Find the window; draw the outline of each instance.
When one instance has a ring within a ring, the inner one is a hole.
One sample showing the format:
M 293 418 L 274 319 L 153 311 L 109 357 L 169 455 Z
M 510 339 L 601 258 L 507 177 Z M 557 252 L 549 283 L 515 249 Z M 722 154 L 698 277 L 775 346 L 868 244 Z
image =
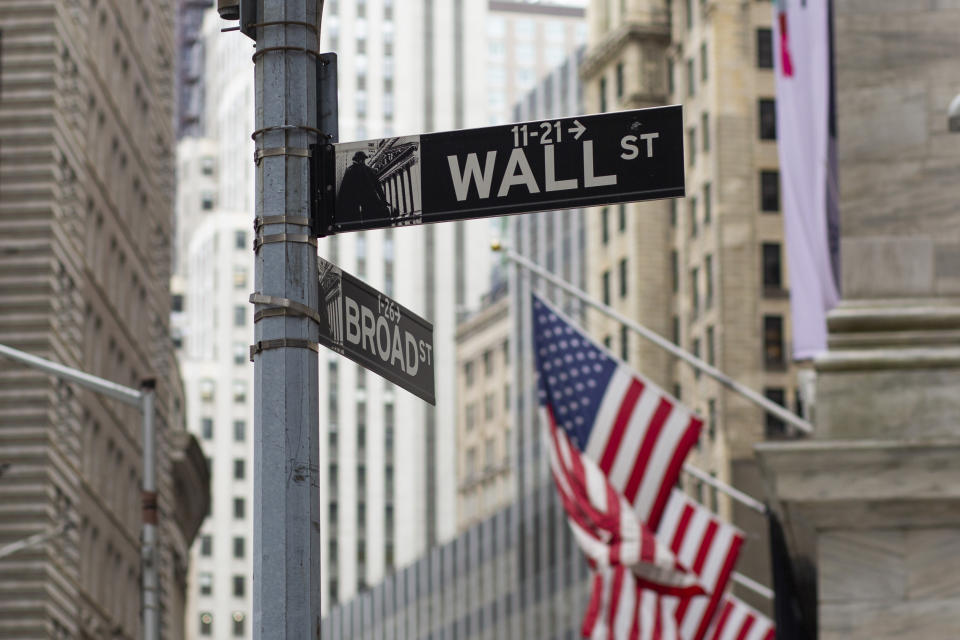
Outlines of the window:
M 778 212 L 780 208 L 779 172 L 775 170 L 765 170 L 761 172 L 761 210 L 765 212 Z
M 785 422 L 771 413 L 767 412 L 765 416 L 765 431 L 766 437 L 772 439 L 781 438 L 787 435 L 787 428 Z M 769 400 L 781 406 L 786 406 L 785 397 L 785 390 L 782 388 L 775 388 L 769 387 L 764 389 L 764 396 Z
M 234 327 L 241 327 L 245 326 L 246 320 L 246 306 L 242 305 L 234 305 Z
M 235 288 L 240 289 L 247 286 L 247 268 L 237 265 L 233 269 L 233 283 Z
M 686 61 L 687 91 L 688 97 L 694 97 L 696 90 L 696 83 L 694 67 L 694 60 L 691 58 Z
M 601 239 L 603 245 L 607 245 L 609 241 L 609 207 L 603 207 L 601 214 Z
M 708 152 L 710 149 L 710 137 L 709 116 L 706 112 L 701 115 L 701 128 L 702 148 L 704 152 Z
M 245 380 L 234 380 L 232 386 L 232 391 L 233 401 L 237 403 L 245 403 L 247 387 Z
M 328 489 L 331 493 L 336 491 L 338 486 L 338 465 L 335 463 L 330 463 L 328 466 Z
M 622 99 L 624 92 L 624 64 L 620 61 L 616 66 L 616 95 L 618 99 Z
M 245 499 L 241 497 L 237 497 L 233 499 L 233 515 L 234 519 L 241 520 L 245 518 Z
M 199 384 L 199 388 L 201 400 L 208 402 L 212 402 L 214 398 L 215 382 L 211 379 L 202 379 Z
M 758 68 L 769 69 L 773 69 L 774 65 L 773 54 L 773 47 L 772 30 L 768 28 L 759 28 L 757 31 L 757 64 Z
M 183 312 L 183 306 L 184 296 L 181 294 L 174 294 L 171 298 L 171 310 L 174 312 Z
M 672 290 L 674 293 L 678 293 L 679 279 L 679 260 L 677 250 L 671 250 L 671 276 Z
M 509 340 L 505 340 L 502 344 L 503 360 L 505 366 L 509 366 L 510 362 Z
M 245 576 L 241 575 L 233 575 L 233 597 L 244 597 L 245 593 Z
M 245 617 L 242 612 L 234 612 L 232 616 L 232 632 L 234 637 L 244 637 L 244 623 Z
M 690 272 L 691 300 L 691 313 L 694 318 L 698 316 L 699 312 L 699 268 L 692 268 Z
M 495 405 L 494 394 L 490 393 L 485 395 L 484 402 L 484 417 L 486 421 L 492 420 L 494 416 L 494 407 Z
M 200 636 L 212 636 L 212 616 L 209 612 L 205 612 L 200 614 Z
M 337 593 L 338 589 L 338 584 L 337 580 L 330 580 L 328 588 L 328 594 L 332 602 L 335 603 L 338 601 Z
M 474 363 L 472 361 L 465 363 L 464 368 L 465 382 L 467 387 L 471 387 L 473 385 L 474 377 L 473 367 Z
M 620 330 L 620 343 L 621 351 L 620 356 L 623 361 L 628 361 L 629 357 L 629 328 L 625 325 L 621 325 Z
M 201 195 L 201 209 L 205 211 L 213 210 L 214 206 L 214 195 L 210 192 L 203 192 Z
M 235 442 L 245 442 L 245 427 L 246 425 L 244 420 L 234 420 L 233 425 L 233 437 Z
M 712 398 L 708 400 L 708 435 L 711 440 L 714 440 L 716 436 L 716 430 L 717 414 L 716 399 Z
M 491 350 L 486 350 L 483 354 L 483 358 L 484 374 L 487 378 L 493 374 L 493 354 Z
M 246 231 L 239 230 L 235 232 L 235 249 L 242 249 L 246 248 L 247 241 L 246 238 Z
M 213 591 L 213 577 L 211 573 L 208 572 L 198 573 L 199 594 L 207 596 L 212 595 Z
M 475 447 L 470 447 L 466 453 L 466 474 L 468 479 L 472 479 L 476 473 L 476 463 L 477 455 Z
M 694 166 L 696 159 L 696 131 L 695 127 L 688 128 L 687 137 L 688 159 L 689 166 Z
M 708 77 L 708 52 L 706 43 L 702 43 L 700 49 L 701 78 L 701 80 L 705 82 Z
M 601 76 L 599 83 L 600 112 L 604 112 L 607 111 L 606 91 L 607 87 L 606 78 Z
M 234 479 L 239 480 L 245 479 L 245 460 L 241 458 L 236 458 L 238 459 L 234 459 L 234 470 L 233 475 Z
M 668 93 L 672 94 L 675 90 L 674 71 L 674 62 L 672 58 L 667 59 L 667 79 Z
M 670 219 L 670 224 L 671 228 L 675 228 L 677 224 L 677 220 L 678 200 L 675 198 L 670 200 L 670 213 L 669 211 Z
M 680 342 L 680 321 L 678 316 L 674 315 L 672 318 L 672 341 L 674 344 L 679 346 Z
M 213 540 L 211 535 L 207 534 L 201 536 L 200 541 L 200 555 L 203 557 L 212 557 L 212 552 Z
M 703 189 L 703 198 L 704 210 L 703 221 L 704 225 L 708 225 L 711 223 L 712 215 L 712 187 L 710 182 L 704 184 Z
M 685 15 L 686 27 L 689 31 L 693 26 L 693 0 L 685 0 Z
M 602 298 L 604 304 L 609 305 L 611 301 L 610 280 L 610 274 L 609 270 L 603 272 L 602 277 Z
M 202 175 L 208 176 L 212 176 L 214 171 L 214 167 L 215 161 L 213 157 L 205 157 L 201 159 L 201 171 Z
M 504 412 L 509 412 L 510 408 L 510 385 L 508 384 L 503 387 L 503 395 L 504 401 L 503 408 Z
M 619 231 L 622 233 L 626 231 L 626 205 L 622 203 L 618 205 L 618 211 Z
M 783 319 L 781 315 L 764 315 L 763 321 L 764 356 L 766 367 L 780 368 L 785 365 L 784 350 Z
M 782 287 L 781 244 L 777 243 L 763 243 L 762 248 L 762 269 L 763 285 L 765 290 L 780 290 Z
M 628 272 L 627 267 L 627 259 L 625 257 L 619 261 L 620 295 L 621 298 L 625 298 L 627 295 L 628 286 L 627 285 Z
M 706 357 L 708 364 L 715 365 L 716 348 L 715 343 L 715 330 L 713 326 L 708 326 L 706 330 Z
M 331 501 L 328 506 L 328 520 L 331 526 L 335 527 L 338 522 L 338 503 L 335 501 Z
M 705 308 L 710 309 L 713 305 L 713 299 L 714 295 L 712 255 L 709 254 L 705 256 L 704 268 L 706 284 L 705 295 Z
M 204 440 L 213 440 L 213 431 L 214 423 L 212 418 L 201 418 L 201 430 L 202 436 Z
M 606 335 L 603 339 L 603 343 L 604 347 L 608 350 L 611 350 L 612 346 L 612 338 L 610 335 Z
M 692 342 L 692 346 L 691 351 L 694 356 L 699 359 L 701 358 L 701 338 L 694 338 Z M 695 378 L 699 379 L 701 374 L 701 370 L 697 367 L 694 371 Z
M 233 557 L 237 559 L 241 559 L 245 557 L 245 539 L 241 536 L 237 536 L 232 539 L 233 553 Z
M 776 128 L 776 108 L 774 99 L 766 98 L 760 98 L 758 104 L 759 139 L 763 140 L 776 140 L 777 135 Z
M 697 204 L 697 198 L 692 196 L 689 199 L 689 219 L 690 237 L 696 237 L 698 233 Z
M 248 359 L 248 350 L 246 344 L 242 342 L 233 342 L 233 360 L 235 365 L 243 365 Z

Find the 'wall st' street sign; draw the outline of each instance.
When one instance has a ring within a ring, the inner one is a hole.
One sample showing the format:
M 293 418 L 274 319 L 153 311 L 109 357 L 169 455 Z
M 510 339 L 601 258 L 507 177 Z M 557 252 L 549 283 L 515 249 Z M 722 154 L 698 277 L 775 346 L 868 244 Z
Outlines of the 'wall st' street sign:
M 673 197 L 684 196 L 683 124 L 681 106 L 669 106 L 515 124 L 331 145 L 322 153 L 320 188 L 334 198 L 318 196 L 325 206 L 318 230 L 321 235 L 360 230 Z
M 319 286 L 320 343 L 416 395 L 431 404 L 435 404 L 435 392 L 432 324 L 328 261 L 318 258 Z

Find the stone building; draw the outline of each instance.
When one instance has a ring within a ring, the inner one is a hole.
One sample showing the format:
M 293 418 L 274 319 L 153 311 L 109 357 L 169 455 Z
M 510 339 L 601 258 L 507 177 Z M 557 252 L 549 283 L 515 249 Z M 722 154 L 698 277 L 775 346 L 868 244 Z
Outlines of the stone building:
M 598 298 L 775 401 L 793 408 L 797 402 L 795 369 L 790 360 L 789 278 L 785 268 L 776 139 L 771 3 L 724 0 L 695 1 L 627 0 L 618 3 L 596 0 L 589 5 L 590 43 L 581 69 L 587 112 L 598 112 L 681 103 L 684 109 L 686 198 L 606 207 L 594 210 L 587 230 L 589 263 L 588 290 Z M 708 424 L 689 462 L 754 495 L 762 495 L 751 446 L 758 441 L 790 435 L 783 424 L 705 376 L 595 312 L 589 316 L 589 329 L 615 352 L 704 416 Z M 750 533 L 738 566 L 739 570 L 769 585 L 764 520 L 696 482 L 688 486 L 694 495 Z M 757 607 L 766 604 L 744 591 L 742 595 Z
M 817 614 L 820 640 L 897 638 L 926 639 L 956 637 L 960 624 L 960 593 L 957 588 L 960 559 L 960 377 L 960 173 L 960 135 L 948 129 L 948 106 L 960 90 L 960 5 L 906 0 L 893 4 L 833 0 L 840 203 L 842 303 L 828 315 L 828 351 L 816 360 L 816 408 L 814 437 L 804 442 L 758 444 L 766 481 L 782 516 L 799 566 L 816 566 Z
M 510 454 L 513 435 L 510 409 L 511 377 L 509 336 L 511 327 L 507 289 L 503 286 L 488 295 L 481 309 L 459 322 L 456 335 L 456 344 L 458 368 L 457 395 L 457 519 L 459 532 L 493 514 L 514 500 L 513 465 Z
M 146 378 L 156 378 L 159 574 L 162 635 L 181 639 L 189 546 L 207 509 L 208 475 L 198 444 L 184 431 L 183 392 L 169 333 L 173 178 L 173 6 L 170 1 L 146 2 L 39 0 L 0 6 L 0 342 L 135 388 Z M 0 558 L 0 638 L 140 638 L 141 420 L 136 410 L 4 360 L 0 372 L 0 546 L 70 522 L 73 526 L 56 539 Z

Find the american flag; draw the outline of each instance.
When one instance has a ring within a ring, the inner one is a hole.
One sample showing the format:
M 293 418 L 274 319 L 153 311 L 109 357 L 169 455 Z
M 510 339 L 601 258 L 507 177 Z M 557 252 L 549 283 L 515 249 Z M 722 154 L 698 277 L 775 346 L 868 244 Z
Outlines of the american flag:
M 706 636 L 707 628 L 718 610 L 744 540 L 742 532 L 693 500 L 681 490 L 674 488 L 655 536 L 675 554 L 679 564 L 697 576 L 707 595 L 683 600 L 674 598 L 667 601 L 675 616 L 683 638 L 687 640 L 701 640 Z
M 547 303 L 533 294 L 534 346 L 539 376 L 540 404 L 551 408 L 557 426 L 563 430 L 574 445 L 596 463 L 615 489 L 627 499 L 642 522 L 652 530 L 656 529 L 687 455 L 698 439 L 703 421 L 651 382 L 638 375 L 627 365 L 616 360 L 576 328 Z
M 591 597 L 581 630 L 581 636 L 594 640 L 679 640 L 680 636 L 672 612 L 668 610 L 666 597 L 654 591 L 642 588 L 629 570 L 621 566 L 594 570 Z
M 770 620 L 732 595 L 727 595 L 705 636 L 706 640 L 775 640 L 776 636 L 775 627 Z
M 631 580 L 638 588 L 645 587 L 661 593 L 675 595 L 681 603 L 693 596 L 705 594 L 696 575 L 678 566 L 676 556 L 639 520 L 625 500 L 610 484 L 594 463 L 570 445 L 564 433 L 554 425 L 550 409 L 546 406 L 544 436 L 547 441 L 553 477 L 575 538 L 594 569 L 603 570 L 612 567 L 624 567 L 631 572 Z

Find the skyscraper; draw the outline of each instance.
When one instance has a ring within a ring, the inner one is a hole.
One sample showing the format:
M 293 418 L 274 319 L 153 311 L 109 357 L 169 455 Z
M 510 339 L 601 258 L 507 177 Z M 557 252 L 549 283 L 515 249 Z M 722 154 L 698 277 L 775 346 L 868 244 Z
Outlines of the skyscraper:
M 2 69 L 0 142 L 0 342 L 135 388 L 148 378 L 156 379 L 159 598 L 162 636 L 182 638 L 188 550 L 207 506 L 208 476 L 197 443 L 183 429 L 183 395 L 169 332 L 173 178 L 173 4 L 167 0 L 151 3 L 83 3 L 44 0 L 0 6 L 0 65 Z M 141 638 L 140 550 L 142 449 L 139 412 L 103 397 L 6 361 L 0 364 L 0 464 L 0 546 L 69 522 L 73 527 L 52 540 L 0 558 L 0 636 L 12 638 Z

